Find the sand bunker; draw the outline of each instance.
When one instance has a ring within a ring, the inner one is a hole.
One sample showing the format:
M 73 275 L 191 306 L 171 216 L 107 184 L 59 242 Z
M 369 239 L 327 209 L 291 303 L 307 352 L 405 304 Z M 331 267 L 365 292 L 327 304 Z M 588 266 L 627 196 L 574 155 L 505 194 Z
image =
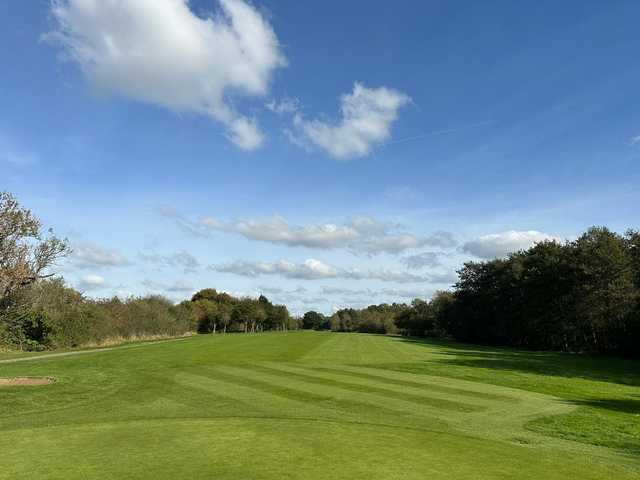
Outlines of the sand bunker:
M 47 385 L 55 382 L 54 378 L 44 377 L 17 377 L 13 378 L 0 378 L 0 387 L 25 386 Z

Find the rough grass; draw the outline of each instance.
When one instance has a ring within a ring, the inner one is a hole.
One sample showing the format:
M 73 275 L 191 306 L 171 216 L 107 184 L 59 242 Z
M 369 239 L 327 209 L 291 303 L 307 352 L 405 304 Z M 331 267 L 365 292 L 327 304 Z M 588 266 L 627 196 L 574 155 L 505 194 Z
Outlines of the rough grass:
M 0 479 L 216 478 L 233 479 L 481 479 L 640 478 L 639 426 L 640 364 L 612 359 L 503 350 L 371 335 L 292 332 L 249 335 L 203 336 L 61 357 L 45 357 L 13 363 L 0 363 L 0 377 L 53 376 L 58 382 L 48 386 L 2 388 L 0 399 Z

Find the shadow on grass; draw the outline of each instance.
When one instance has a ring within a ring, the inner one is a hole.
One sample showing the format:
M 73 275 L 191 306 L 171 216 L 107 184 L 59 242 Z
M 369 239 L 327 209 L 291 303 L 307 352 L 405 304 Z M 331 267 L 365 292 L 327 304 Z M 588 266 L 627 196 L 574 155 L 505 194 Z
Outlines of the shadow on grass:
M 431 348 L 436 357 L 429 362 L 471 368 L 479 368 L 503 371 L 507 371 L 609 382 L 623 385 L 640 386 L 640 361 L 636 360 L 588 354 L 576 354 L 556 352 L 525 351 L 499 347 L 480 346 L 440 340 L 424 339 L 409 337 L 399 337 L 400 341 Z
M 640 414 L 640 400 L 630 399 L 606 399 L 577 400 L 570 400 L 569 403 L 580 406 L 586 406 L 609 410 L 611 411 L 632 414 Z

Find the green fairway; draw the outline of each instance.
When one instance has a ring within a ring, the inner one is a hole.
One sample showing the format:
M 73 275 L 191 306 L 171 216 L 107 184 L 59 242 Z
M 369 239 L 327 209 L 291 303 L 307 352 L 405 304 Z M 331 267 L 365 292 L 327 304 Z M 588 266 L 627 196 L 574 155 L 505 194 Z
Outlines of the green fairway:
M 0 377 L 49 376 L 58 379 L 54 385 L 0 388 L 0 479 L 178 479 L 486 479 L 640 479 L 640 366 L 637 362 L 547 353 L 530 353 L 372 335 L 307 332 L 280 333 L 212 335 L 70 355 L 0 363 Z M 6 354 L 0 361 L 20 358 Z

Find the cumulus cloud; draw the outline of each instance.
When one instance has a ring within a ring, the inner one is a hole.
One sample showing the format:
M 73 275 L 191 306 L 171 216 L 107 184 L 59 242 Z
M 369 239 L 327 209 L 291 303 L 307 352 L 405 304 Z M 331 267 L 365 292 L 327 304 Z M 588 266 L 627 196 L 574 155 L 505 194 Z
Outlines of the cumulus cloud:
M 284 217 L 276 216 L 265 219 L 252 219 L 227 222 L 208 217 L 195 221 L 189 219 L 170 209 L 165 209 L 161 213 L 175 222 L 184 232 L 204 238 L 214 232 L 238 234 L 249 240 L 293 247 L 303 247 L 319 249 L 346 249 L 356 253 L 363 253 L 368 255 L 389 254 L 398 254 L 407 250 L 428 246 L 447 248 L 454 247 L 457 243 L 451 233 L 439 231 L 427 236 L 419 236 L 399 231 L 397 226 L 384 223 L 368 217 L 357 217 L 344 224 L 324 223 L 318 224 L 298 225 L 290 224 Z
M 192 255 L 188 252 L 183 250 L 182 251 L 178 251 L 172 254 L 164 255 L 155 253 L 141 252 L 139 254 L 140 259 L 146 262 L 154 264 L 160 267 L 169 267 L 180 268 L 186 273 L 191 273 L 197 271 L 200 266 L 200 262 Z
M 347 269 L 331 265 L 316 259 L 308 259 L 301 263 L 297 263 L 286 260 L 279 260 L 274 262 L 238 260 L 233 262 L 209 266 L 212 270 L 224 273 L 229 273 L 249 277 L 259 277 L 265 275 L 277 275 L 291 279 L 313 280 L 324 279 L 378 280 L 385 282 L 407 283 L 431 281 L 428 276 L 422 276 L 390 269 L 373 269 L 365 271 L 357 269 Z
M 529 248 L 539 242 L 554 240 L 557 241 L 561 240 L 548 234 L 533 230 L 525 231 L 518 231 L 512 230 L 500 233 L 481 236 L 476 239 L 467 242 L 462 246 L 462 250 L 480 258 L 487 259 L 502 257 L 514 252 Z
M 356 82 L 352 93 L 342 95 L 340 99 L 341 118 L 336 122 L 327 121 L 318 119 L 308 120 L 300 113 L 295 115 L 293 121 L 293 130 L 286 130 L 287 137 L 298 145 L 305 144 L 321 149 L 337 160 L 348 160 L 354 158 L 366 156 L 376 146 L 390 139 L 392 125 L 397 120 L 399 110 L 410 101 L 409 97 L 403 93 L 387 87 L 368 88 Z
M 236 112 L 229 101 L 229 95 L 263 96 L 267 94 L 271 77 L 275 69 L 286 65 L 286 60 L 281 52 L 277 37 L 269 23 L 257 9 L 241 0 L 219 0 L 219 13 L 204 18 L 192 13 L 187 0 L 53 0 L 52 13 L 58 27 L 46 37 L 61 46 L 67 59 L 77 63 L 89 83 L 99 91 L 157 105 L 178 112 L 190 112 L 208 116 L 226 126 L 228 139 L 242 149 L 251 150 L 260 147 L 264 137 L 255 120 Z
M 258 277 L 262 275 L 280 275 L 287 278 L 311 280 L 325 278 L 336 278 L 340 275 L 340 271 L 335 267 L 329 265 L 314 259 L 307 259 L 305 262 L 297 264 L 286 260 L 280 260 L 275 262 L 253 261 L 239 260 L 224 264 L 211 266 L 212 269 L 219 272 L 228 273 L 249 277 Z
M 70 257 L 70 261 L 73 266 L 80 269 L 90 269 L 102 267 L 117 267 L 130 265 L 131 263 L 128 259 L 121 254 L 118 250 L 105 248 L 91 243 L 82 243 L 73 245 L 73 251 Z
M 100 289 L 105 288 L 109 286 L 105 279 L 98 275 L 93 274 L 89 274 L 82 277 L 78 283 L 77 282 L 77 287 L 82 291 L 86 291 Z

